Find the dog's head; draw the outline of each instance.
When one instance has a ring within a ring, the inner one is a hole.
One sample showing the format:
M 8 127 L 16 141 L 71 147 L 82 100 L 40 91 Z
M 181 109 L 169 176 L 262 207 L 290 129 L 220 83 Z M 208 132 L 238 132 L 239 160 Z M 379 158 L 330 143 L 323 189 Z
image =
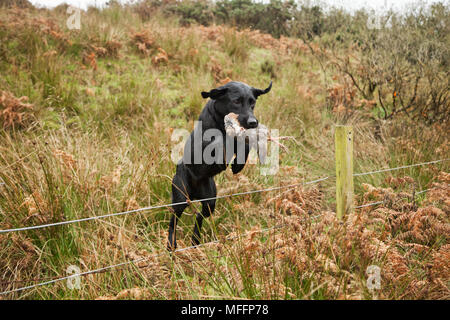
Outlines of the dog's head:
M 222 118 L 226 115 L 232 112 L 238 115 L 238 121 L 246 129 L 258 127 L 258 121 L 254 115 L 254 111 L 256 100 L 260 95 L 268 93 L 271 89 L 272 83 L 264 90 L 251 87 L 245 83 L 232 81 L 220 87 L 207 92 L 201 92 L 203 98 L 210 98 L 214 100 L 214 106 L 216 110 Z

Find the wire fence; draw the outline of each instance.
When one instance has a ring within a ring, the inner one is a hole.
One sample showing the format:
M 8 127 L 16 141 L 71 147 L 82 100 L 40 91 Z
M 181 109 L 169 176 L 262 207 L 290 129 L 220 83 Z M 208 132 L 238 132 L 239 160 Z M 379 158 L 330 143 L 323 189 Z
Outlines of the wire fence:
M 12 293 L 18 292 L 43 286 L 62 281 L 75 278 L 80 277 L 86 276 L 92 274 L 104 273 L 110 270 L 126 266 L 131 264 L 135 264 L 155 258 L 167 254 L 177 253 L 202 247 L 220 243 L 222 240 L 214 240 L 212 241 L 175 250 L 171 252 L 168 251 L 155 254 L 145 257 L 116 264 L 96 269 L 83 272 L 62 277 L 45 278 L 50 280 L 31 285 L 9 290 L 1 292 L 0 291 L 0 295 L 4 295 Z M 280 224 L 275 226 L 259 230 L 251 231 L 246 232 L 244 235 L 238 235 L 230 237 L 225 238 L 225 241 L 232 241 L 237 239 L 243 236 L 253 233 L 262 233 L 282 228 L 286 224 Z M 7 284 L 26 282 L 26 280 L 20 280 L 18 281 L 1 282 L 0 285 L 9 285 Z M 34 279 L 28 282 L 33 282 L 41 281 L 44 279 Z M 138 268 L 142 267 L 137 266 Z
M 196 203 L 210 200 L 214 200 L 257 193 L 273 191 L 284 189 L 294 188 L 298 186 L 312 184 L 326 180 L 330 178 L 330 176 L 306 182 L 263 189 L 237 193 L 195 200 L 189 200 L 182 202 L 151 206 L 126 211 L 96 216 L 89 217 L 65 221 L 61 221 L 47 224 L 38 225 L 25 227 L 0 230 L 0 234 L 14 232 L 39 229 L 44 228 L 63 225 L 107 218 L 117 216 L 164 208 L 167 208 L 178 205 Z M 392 168 L 388 168 L 379 170 L 353 174 L 353 176 L 361 176 L 397 170 L 420 166 L 438 163 L 448 161 L 449 159 L 441 159 L 432 161 L 409 165 Z M 369 206 L 368 204 L 363 206 Z
M 166 254 L 177 253 L 215 244 L 222 242 L 221 240 L 214 240 L 212 241 L 175 250 L 171 252 L 168 251 L 155 254 L 149 256 L 104 267 L 63 277 L 54 276 L 56 277 L 41 278 L 28 280 L 16 280 L 5 282 L 0 282 L 0 285 L 7 285 L 15 283 L 34 282 L 40 282 L 36 284 L 0 292 L 0 295 L 4 295 L 31 289 L 74 278 L 88 276 L 86 275 L 103 273 L 113 269 L 119 268 L 127 265 L 140 263 Z M 287 225 L 283 224 L 280 224 L 275 226 L 259 230 L 246 232 L 244 236 L 252 233 L 264 233 L 273 230 L 280 229 Z M 386 203 L 388 201 L 385 200 L 357 206 L 354 209 L 373 206 Z M 243 234 L 230 237 L 226 237 L 224 241 L 233 241 L 243 236 Z M 414 193 L 416 195 L 421 194 L 436 188 L 430 188 Z M 324 213 L 310 217 L 312 219 L 318 218 Z M 137 266 L 139 268 L 145 268 L 146 266 L 143 267 Z
M 353 208 L 356 209 L 362 208 L 369 207 L 382 204 L 385 204 L 389 201 L 385 200 L 380 200 L 382 201 L 379 201 L 362 205 L 356 206 Z M 430 189 L 421 190 L 423 191 L 414 192 L 412 196 L 414 201 L 414 198 L 415 196 L 420 194 L 425 193 L 431 190 L 432 190 L 437 188 L 428 188 Z M 402 199 L 408 199 L 406 197 Z
M 0 230 L 0 234 L 22 231 L 38 229 L 87 221 L 102 219 L 109 217 L 118 216 L 174 206 L 182 204 L 188 204 L 245 195 L 279 190 L 284 189 L 292 189 L 299 186 L 312 184 L 327 180 L 331 177 L 325 177 L 311 181 L 275 187 L 236 193 L 201 199 L 175 203 L 152 206 L 126 211 L 72 220 L 26 227 Z M 40 282 L 36 284 L 0 292 L 0 295 L 4 295 L 30 289 L 78 277 L 86 276 L 91 274 L 102 273 L 114 269 L 148 260 L 169 253 L 165 252 L 152 255 L 148 257 L 141 258 L 116 264 L 63 277 L 45 278 L 49 281 Z M 438 160 L 403 166 L 353 174 L 353 176 L 361 176 L 397 170 L 438 163 L 450 160 L 450 159 L 442 159 Z M 180 252 L 219 243 L 219 239 L 209 242 L 180 249 L 173 251 L 173 253 Z M 384 204 L 387 200 L 383 200 L 354 207 L 355 209 Z M 251 232 L 265 232 L 281 228 L 285 225 L 276 225 L 276 226 Z M 17 280 L 19 281 L 4 282 L 0 283 L 2 285 L 14 283 L 26 282 L 28 280 Z M 434 188 L 432 188 L 413 193 L 416 195 L 426 192 Z M 29 280 L 29 282 L 35 282 L 45 280 L 41 278 Z M 240 236 L 226 238 L 226 240 L 234 240 L 240 237 Z M 313 219 L 321 216 L 322 214 L 311 217 Z
M 322 178 L 306 182 L 299 183 L 282 186 L 274 187 L 269 188 L 236 193 L 207 198 L 200 199 L 196 200 L 190 200 L 182 202 L 152 206 L 145 207 L 137 209 L 121 212 L 108 214 L 99 216 L 95 216 L 84 218 L 45 224 L 26 227 L 8 229 L 0 230 L 0 234 L 14 232 L 38 229 L 43 228 L 63 225 L 88 221 L 102 219 L 110 217 L 117 216 L 163 208 L 167 208 L 178 205 L 185 204 L 189 204 L 212 200 L 252 194 L 273 191 L 284 189 L 294 188 L 299 186 L 312 184 L 327 180 L 329 177 Z
M 392 171 L 414 167 L 432 164 L 434 164 L 447 161 L 450 160 L 450 159 L 439 159 L 441 160 L 437 160 L 426 162 L 416 164 L 408 165 L 392 168 L 387 168 L 374 171 L 365 172 L 361 173 L 356 173 L 352 175 L 354 176 L 362 176 L 374 174 L 379 173 Z

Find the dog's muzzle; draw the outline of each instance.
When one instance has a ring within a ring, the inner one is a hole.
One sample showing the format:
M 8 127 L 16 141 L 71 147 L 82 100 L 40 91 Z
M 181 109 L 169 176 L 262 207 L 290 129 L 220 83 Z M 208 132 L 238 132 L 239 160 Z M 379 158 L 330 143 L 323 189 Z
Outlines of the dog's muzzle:
M 251 117 L 247 120 L 247 124 L 248 128 L 254 128 L 258 127 L 258 122 L 256 118 L 252 117 Z

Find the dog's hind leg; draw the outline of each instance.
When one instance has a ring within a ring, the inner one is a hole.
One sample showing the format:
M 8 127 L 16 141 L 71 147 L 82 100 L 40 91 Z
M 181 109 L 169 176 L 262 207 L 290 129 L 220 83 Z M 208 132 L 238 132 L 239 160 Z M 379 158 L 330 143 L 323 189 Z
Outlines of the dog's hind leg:
M 176 174 L 172 182 L 172 203 L 181 203 L 183 204 L 172 205 L 173 214 L 170 221 L 169 225 L 168 238 L 168 242 L 167 247 L 169 251 L 175 250 L 177 246 L 176 239 L 176 230 L 177 222 L 184 210 L 188 205 L 187 203 L 183 203 L 187 201 L 187 192 L 185 192 L 186 188 L 183 186 L 182 179 L 178 176 Z
M 203 222 L 203 219 L 208 217 L 214 212 L 215 208 L 216 199 L 212 199 L 210 200 L 202 201 L 202 212 L 197 214 L 193 232 L 192 241 L 192 245 L 198 245 L 200 242 L 200 234 Z M 205 195 L 205 198 L 211 198 L 216 197 L 217 194 L 215 182 L 211 176 L 208 191 Z
M 197 213 L 193 233 L 192 240 L 192 244 L 197 246 L 200 242 L 200 234 L 203 222 L 203 219 L 209 217 L 214 210 L 215 208 L 215 200 L 212 200 L 208 201 L 202 202 L 202 211 L 201 213 Z

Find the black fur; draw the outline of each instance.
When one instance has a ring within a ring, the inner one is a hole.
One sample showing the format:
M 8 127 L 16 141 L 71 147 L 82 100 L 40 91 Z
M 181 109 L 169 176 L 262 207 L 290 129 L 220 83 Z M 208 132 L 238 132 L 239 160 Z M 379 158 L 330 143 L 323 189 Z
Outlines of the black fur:
M 197 125 L 186 142 L 183 158 L 177 165 L 176 172 L 172 182 L 172 203 L 178 203 L 192 200 L 216 197 L 217 193 L 214 176 L 226 169 L 235 153 L 236 157 L 231 164 L 232 171 L 235 175 L 242 170 L 247 160 L 250 149 L 248 144 L 238 144 L 236 139 L 226 136 L 224 125 L 224 116 L 232 112 L 237 114 L 239 122 L 245 129 L 258 127 L 258 122 L 253 113 L 256 101 L 259 96 L 270 91 L 272 83 L 264 90 L 254 88 L 240 82 L 230 82 L 225 85 L 207 92 L 201 92 L 203 98 L 210 98 L 200 115 L 201 127 Z M 192 239 L 193 245 L 198 245 L 200 241 L 200 233 L 204 217 L 209 217 L 215 209 L 215 199 L 202 201 L 202 212 L 197 214 Z M 168 250 L 176 249 L 176 224 L 188 204 L 180 204 L 172 206 L 173 212 L 169 225 L 168 242 Z M 224 150 L 223 154 L 217 154 L 214 163 L 205 163 L 202 156 L 204 149 L 213 147 L 219 144 L 220 150 Z M 214 128 L 219 133 L 216 139 L 208 139 L 202 136 L 203 131 Z M 201 140 L 201 155 L 194 153 L 194 142 Z M 196 156 L 201 158 L 200 163 L 194 161 Z M 234 145 L 234 153 L 230 151 L 232 145 Z

